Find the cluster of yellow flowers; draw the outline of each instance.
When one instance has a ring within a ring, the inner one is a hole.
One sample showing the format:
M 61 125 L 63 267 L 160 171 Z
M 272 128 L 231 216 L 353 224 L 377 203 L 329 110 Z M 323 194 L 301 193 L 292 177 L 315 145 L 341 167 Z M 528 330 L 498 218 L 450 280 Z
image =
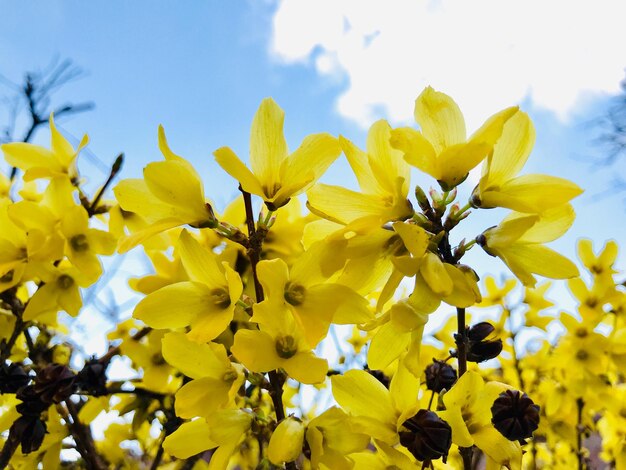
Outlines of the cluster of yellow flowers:
M 171 150 L 161 127 L 157 136 L 164 160 L 147 164 L 142 179 L 124 179 L 114 187 L 116 203 L 100 203 L 106 184 L 92 200 L 84 194 L 75 159 L 87 139 L 75 150 L 51 123 L 51 150 L 23 142 L 2 145 L 6 161 L 23 172 L 23 184 L 0 178 L 0 354 L 0 429 L 5 437 L 0 462 L 18 468 L 59 468 L 66 446 L 77 450 L 85 468 L 251 468 L 352 469 L 471 468 L 484 461 L 488 469 L 572 468 L 598 456 L 626 469 L 626 391 L 623 381 L 626 294 L 613 269 L 618 247 L 610 242 L 597 257 L 586 240 L 579 244 L 580 257 L 592 276 L 589 288 L 573 262 L 544 245 L 566 233 L 576 216 L 569 202 L 583 191 L 576 184 L 551 175 L 519 174 L 534 146 L 535 132 L 529 117 L 515 106 L 493 115 L 469 138 L 458 106 L 449 96 L 427 87 L 415 101 L 415 118 L 420 128 L 393 128 L 383 119 L 371 125 L 365 151 L 346 138 L 323 133 L 310 135 L 290 154 L 283 134 L 284 112 L 272 99 L 264 99 L 254 117 L 250 137 L 250 168 L 227 146 L 214 151 L 216 161 L 238 184 L 242 195 L 220 214 L 205 197 L 203 180 L 191 164 Z M 109 336 L 112 346 L 106 355 L 81 362 L 80 353 L 59 346 L 64 331 L 57 312 L 78 315 L 82 305 L 80 289 L 96 283 L 103 272 L 98 256 L 125 252 L 142 245 L 155 273 L 129 281 L 132 288 L 145 296 Z M 461 261 L 467 251 L 478 247 L 502 260 L 523 285 L 524 295 L 515 297 L 517 281 L 511 278 L 501 287 L 488 276 L 481 296 L 478 272 Z M 546 299 L 547 283 L 536 286 L 536 276 L 566 280 L 579 305 L 577 314 L 538 315 L 553 304 Z M 512 210 L 500 223 L 454 243 L 463 220 L 473 211 L 496 207 Z M 357 178 L 359 190 L 317 183 L 321 176 L 343 153 Z M 107 366 L 114 356 L 126 357 L 136 376 L 122 383 L 107 379 Z M 414 188 L 415 200 L 410 200 L 410 175 L 414 168 L 435 179 L 440 189 Z M 471 171 L 482 163 L 482 174 L 467 203 L 456 200 Z M 423 335 L 430 315 L 440 318 L 451 308 L 456 314 L 433 335 Z M 468 308 L 498 309 L 496 320 L 471 323 Z M 103 412 L 110 416 L 101 439 L 94 439 L 87 425 Z M 552 320 L 566 327 L 565 334 L 547 334 Z M 255 216 L 255 195 L 265 203 Z M 306 216 L 297 197 L 306 194 Z M 346 341 L 338 335 L 351 329 L 354 335 Z M 118 161 L 108 181 L 120 170 Z M 333 345 L 336 354 L 322 355 Z

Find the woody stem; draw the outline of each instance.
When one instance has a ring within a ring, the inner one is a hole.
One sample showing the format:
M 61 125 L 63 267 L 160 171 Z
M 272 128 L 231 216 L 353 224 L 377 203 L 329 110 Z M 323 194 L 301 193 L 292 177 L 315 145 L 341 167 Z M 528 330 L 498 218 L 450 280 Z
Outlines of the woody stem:
M 467 348 L 468 340 L 466 332 L 465 313 L 465 308 L 457 308 L 457 334 L 455 338 L 456 340 L 458 367 L 458 373 L 459 379 L 467 370 Z M 463 466 L 464 470 L 471 470 L 472 466 L 472 454 L 473 452 L 471 447 L 464 448 L 458 448 L 463 461 Z
M 262 244 L 262 234 L 256 230 L 252 205 L 251 194 L 245 191 L 240 186 L 240 190 L 243 196 L 245 209 L 249 244 L 247 252 L 251 265 L 251 269 L 254 283 L 256 302 L 258 303 L 264 301 L 264 294 L 262 286 L 259 281 L 257 273 L 257 266 L 259 261 Z M 284 379 L 278 371 L 269 371 L 270 393 L 276 415 L 277 423 L 285 419 L 285 413 L 282 400 Z M 297 468 L 294 462 L 288 462 L 285 467 L 289 470 L 296 470 Z

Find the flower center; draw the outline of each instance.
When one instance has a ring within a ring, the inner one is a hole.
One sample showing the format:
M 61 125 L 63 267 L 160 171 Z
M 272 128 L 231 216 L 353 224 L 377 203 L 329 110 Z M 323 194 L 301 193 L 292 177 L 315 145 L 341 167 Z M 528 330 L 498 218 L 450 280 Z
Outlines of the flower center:
M 304 302 L 306 290 L 302 285 L 292 283 L 288 283 L 285 288 L 284 295 L 285 300 L 290 304 L 294 306 L 300 305 Z
M 275 345 L 275 349 L 278 356 L 284 359 L 288 359 L 294 356 L 297 352 L 297 343 L 294 337 L 290 335 L 285 336 L 281 336 L 276 338 Z
M 82 234 L 74 235 L 70 240 L 70 245 L 73 251 L 79 252 L 83 252 L 89 250 L 89 245 L 88 240 L 86 235 Z
M 66 290 L 70 288 L 74 285 L 74 279 L 70 276 L 66 274 L 62 274 L 57 278 L 56 282 L 58 287 L 62 289 Z
M 226 308 L 231 305 L 231 300 L 228 291 L 222 288 L 217 288 L 212 290 L 211 290 L 210 294 L 212 303 L 218 307 L 222 309 Z

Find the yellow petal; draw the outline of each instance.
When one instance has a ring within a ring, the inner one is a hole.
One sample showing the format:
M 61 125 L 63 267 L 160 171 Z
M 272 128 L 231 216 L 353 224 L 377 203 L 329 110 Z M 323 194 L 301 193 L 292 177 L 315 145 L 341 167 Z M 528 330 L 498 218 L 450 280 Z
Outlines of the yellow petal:
M 466 131 L 464 118 L 457 104 L 447 95 L 443 93 L 435 91 L 432 87 L 427 87 L 417 98 L 415 104 L 415 118 L 422 130 L 423 135 L 428 139 L 435 149 L 437 153 L 441 153 L 446 147 L 463 142 L 466 138 Z
M 223 287 L 226 283 L 225 277 L 221 266 L 218 262 L 216 256 L 210 251 L 202 246 L 187 230 L 183 230 L 180 235 L 177 247 L 179 255 L 187 273 L 189 274 L 191 281 L 203 283 L 210 287 L 214 288 Z
M 368 417 L 376 420 L 382 424 L 392 424 L 395 428 L 396 414 L 388 390 L 376 379 L 367 372 L 360 370 L 350 370 L 342 376 L 336 375 L 331 377 L 333 395 L 341 407 L 352 415 Z
M 308 185 L 318 180 L 339 155 L 341 152 L 341 148 L 336 138 L 328 134 L 316 134 L 307 136 L 303 141 L 300 147 L 291 154 L 283 167 L 285 170 L 281 174 L 281 182 L 288 183 L 295 190 L 292 194 L 282 196 L 286 199 L 289 197 L 297 195 L 304 191 Z M 295 184 L 296 180 L 300 183 Z
M 174 432 L 165 438 L 163 443 L 163 447 L 167 453 L 181 459 L 186 459 L 203 451 L 217 447 L 217 444 L 210 440 L 209 435 L 211 427 L 203 418 L 197 420 L 184 423 Z
M 189 166 L 181 161 L 168 160 L 165 161 L 149 163 L 144 170 L 144 175 L 145 181 L 151 193 L 162 201 L 178 207 L 181 213 L 185 212 L 193 214 L 199 221 L 208 216 L 204 207 L 205 203 L 204 198 L 202 184 L 197 174 L 191 170 Z M 197 222 L 193 218 L 189 222 Z
M 571 181 L 562 178 L 546 175 L 530 174 L 515 178 L 503 184 L 499 189 L 482 193 L 480 206 L 485 208 L 494 207 L 504 207 L 521 212 L 534 213 L 539 213 L 565 204 L 583 192 L 581 188 Z
M 368 351 L 367 358 L 368 366 L 372 369 L 379 370 L 383 370 L 407 350 L 411 336 L 406 330 L 392 322 L 387 322 L 379 328 L 372 339 Z
M 442 262 L 438 256 L 431 252 L 428 252 L 425 256 L 422 264 L 420 267 L 420 272 L 428 285 L 436 294 L 445 295 L 451 294 L 454 286 L 452 281 Z
M 488 161 L 488 171 L 487 176 L 482 179 L 480 183 L 481 191 L 486 190 L 490 186 L 498 186 L 516 176 L 525 164 L 535 143 L 535 130 L 531 120 L 526 113 L 519 111 L 507 120 L 504 126 L 501 136 L 496 144 L 492 155 Z
M 520 242 L 531 243 L 545 243 L 550 242 L 559 238 L 567 232 L 575 220 L 575 213 L 571 204 L 564 204 L 564 205 L 542 212 L 538 221 L 523 234 L 519 239 Z M 522 218 L 524 214 L 513 212 L 503 220 L 505 221 L 512 220 L 516 218 Z
M 519 107 L 516 106 L 507 108 L 493 115 L 485 121 L 485 123 L 473 134 L 469 140 L 471 142 L 483 142 L 492 146 L 500 139 L 505 125 L 512 116 L 519 112 Z
M 252 170 L 265 190 L 265 194 L 271 197 L 280 183 L 279 178 L 279 171 L 282 161 L 286 158 L 288 151 L 283 132 L 284 112 L 271 98 L 266 98 L 262 102 L 254 117 L 251 129 L 250 140 L 250 162 Z
M 261 197 L 265 196 L 264 191 L 257 178 L 245 165 L 229 147 L 221 147 L 213 153 L 216 161 L 225 171 L 241 184 L 242 188 L 249 193 L 257 195 Z
M 512 470 L 517 470 L 521 469 L 522 457 L 522 450 L 520 444 L 516 441 L 511 441 L 507 439 L 494 428 L 490 426 L 486 426 L 481 428 L 473 434 L 475 445 L 489 457 L 500 465 Z
M 283 361 L 282 366 L 291 378 L 306 384 L 315 384 L 324 382 L 328 369 L 328 364 L 327 360 L 317 357 L 311 352 L 300 352 L 291 358 Z
M 323 218 L 343 224 L 346 224 L 360 218 L 370 216 L 382 216 L 388 211 L 388 207 L 379 196 L 364 194 L 353 191 L 337 186 L 333 186 L 322 184 L 318 184 L 307 192 L 308 203 L 307 204 L 311 211 Z
M 385 192 L 392 195 L 395 191 L 396 182 L 397 178 L 402 178 L 407 187 L 402 191 L 405 195 L 408 191 L 408 185 L 410 177 L 410 168 L 403 158 L 403 151 L 399 151 L 391 145 L 390 141 L 392 134 L 389 124 L 384 120 L 379 120 L 372 125 L 367 136 L 367 145 L 368 161 L 374 176 Z
M 340 135 L 339 140 L 342 149 L 356 177 L 362 192 L 372 194 L 379 194 L 384 192 L 373 173 L 368 161 L 368 155 L 349 140 Z
M 239 330 L 235 335 L 233 344 L 231 351 L 236 358 L 249 369 L 254 372 L 268 372 L 281 366 L 281 358 L 277 355 L 275 343 L 274 339 L 268 334 L 262 331 L 246 330 Z
M 199 283 L 187 282 L 182 282 L 166 286 L 148 295 L 137 304 L 133 316 L 154 328 L 161 329 L 170 328 L 174 329 L 189 326 L 191 322 L 197 315 L 202 314 L 213 307 L 211 300 L 211 295 L 207 287 Z
M 578 269 L 574 263 L 562 255 L 549 248 L 542 245 L 518 245 L 516 244 L 506 249 L 502 249 L 502 258 L 512 271 L 527 285 L 534 286 L 534 282 L 531 283 L 517 275 L 523 272 L 536 274 L 553 279 L 566 279 L 575 277 L 579 274 Z
M 469 142 L 469 143 L 454 145 L 447 148 L 439 155 L 436 161 L 437 172 L 437 178 L 440 183 L 444 183 L 444 189 L 449 190 L 453 188 L 464 181 L 470 171 L 475 167 L 488 155 L 491 150 L 491 146 L 483 142 Z
M 436 154 L 435 150 L 429 141 L 419 132 L 411 128 L 406 127 L 392 130 L 390 142 L 393 147 L 403 152 L 405 161 L 411 165 L 428 174 L 434 178 L 439 179 L 438 167 L 436 163 Z
M 184 333 L 176 332 L 169 332 L 162 339 L 162 353 L 165 360 L 171 365 L 193 379 L 197 379 L 203 377 L 220 378 L 232 368 L 229 360 L 228 360 L 224 346 L 216 343 L 202 344 L 189 340 Z
M 204 417 L 208 417 L 217 409 L 228 402 L 229 397 L 228 394 L 231 383 L 223 380 L 209 377 L 204 377 L 189 382 L 181 387 L 176 394 L 175 399 L 175 405 L 176 415 L 184 419 L 189 419 L 199 416 Z
M 416 258 L 422 258 L 428 248 L 429 238 L 425 230 L 417 225 L 400 222 L 393 223 L 393 228 L 400 236 L 404 244 L 411 254 Z

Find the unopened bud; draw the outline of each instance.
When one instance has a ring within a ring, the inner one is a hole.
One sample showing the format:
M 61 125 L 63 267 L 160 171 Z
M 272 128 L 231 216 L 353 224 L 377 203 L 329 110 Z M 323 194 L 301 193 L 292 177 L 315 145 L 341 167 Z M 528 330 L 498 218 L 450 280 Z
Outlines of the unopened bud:
M 422 188 L 416 185 L 415 190 L 415 195 L 418 202 L 419 207 L 425 212 L 428 212 L 432 210 L 430 203 L 426 195 L 422 189 Z

